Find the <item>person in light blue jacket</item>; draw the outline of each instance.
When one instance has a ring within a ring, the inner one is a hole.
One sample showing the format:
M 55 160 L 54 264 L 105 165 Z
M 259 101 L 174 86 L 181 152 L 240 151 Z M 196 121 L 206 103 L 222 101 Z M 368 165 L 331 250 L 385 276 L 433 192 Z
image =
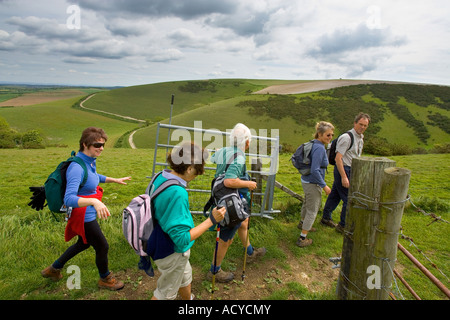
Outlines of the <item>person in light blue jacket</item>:
M 332 191 L 326 184 L 325 179 L 325 172 L 328 165 L 328 159 L 326 151 L 326 147 L 332 140 L 334 132 L 334 126 L 328 122 L 322 121 L 317 123 L 314 143 L 310 153 L 311 161 L 311 173 L 308 175 L 302 175 L 301 179 L 302 185 L 304 191 L 305 199 L 302 206 L 301 215 L 301 219 L 298 228 L 302 230 L 299 238 L 296 243 L 298 247 L 305 247 L 312 244 L 312 239 L 307 238 L 308 231 L 315 231 L 312 227 L 321 204 L 322 189 L 327 195 Z

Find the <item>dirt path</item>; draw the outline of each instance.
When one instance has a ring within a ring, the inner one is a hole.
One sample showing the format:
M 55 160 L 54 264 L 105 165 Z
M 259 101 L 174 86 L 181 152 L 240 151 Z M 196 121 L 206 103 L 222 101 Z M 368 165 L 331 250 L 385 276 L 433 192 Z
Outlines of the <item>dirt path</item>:
M 136 145 L 134 143 L 134 134 L 138 131 L 144 129 L 145 127 L 141 128 L 135 130 L 129 135 L 129 139 L 128 140 L 129 144 L 132 149 L 137 149 Z
M 88 100 L 97 94 L 93 94 L 89 96 L 81 102 L 80 103 L 80 107 L 84 109 L 102 113 L 115 116 L 126 120 L 131 120 L 143 123 L 147 122 L 144 120 L 138 119 L 131 117 L 113 113 L 101 110 L 94 109 L 85 107 L 83 104 Z
M 269 298 L 271 294 L 287 289 L 290 283 L 300 284 L 312 293 L 323 293 L 330 292 L 338 278 L 339 269 L 332 269 L 333 264 L 323 257 L 312 255 L 308 255 L 297 259 L 289 250 L 285 249 L 288 258 L 281 263 L 275 259 L 266 260 L 247 265 L 245 281 L 241 281 L 242 267 L 242 262 L 236 261 L 235 279 L 228 284 L 217 283 L 213 298 L 219 300 L 259 300 Z M 126 283 L 125 287 L 119 291 L 110 293 L 108 300 L 149 300 L 156 287 L 156 283 L 160 273 L 155 269 L 155 277 L 150 277 L 137 268 L 116 273 L 117 277 Z M 194 266 L 193 273 L 192 292 L 198 300 L 211 300 L 211 282 L 206 279 L 206 275 L 199 268 Z M 95 299 L 99 293 L 94 293 L 84 299 Z M 294 297 L 291 293 L 287 299 L 299 299 L 298 294 Z
M 94 109 L 85 107 L 83 104 L 88 100 L 94 96 L 96 94 L 92 94 L 85 99 L 81 102 L 80 103 L 80 107 L 84 109 L 111 115 L 128 120 L 132 120 L 137 121 L 143 123 L 147 122 L 144 120 L 134 118 L 113 113 L 108 112 L 101 110 Z M 132 149 L 137 149 L 137 148 L 134 143 L 133 138 L 134 134 L 140 129 L 137 129 L 130 134 L 128 140 L 129 144 Z

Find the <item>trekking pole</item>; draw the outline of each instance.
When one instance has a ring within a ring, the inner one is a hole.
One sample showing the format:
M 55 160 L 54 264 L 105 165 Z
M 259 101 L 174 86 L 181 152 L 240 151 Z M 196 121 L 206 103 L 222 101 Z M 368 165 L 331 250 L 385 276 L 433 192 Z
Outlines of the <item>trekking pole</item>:
M 250 197 L 249 211 L 249 215 L 250 215 L 248 219 L 247 232 L 246 240 L 244 248 L 244 258 L 243 269 L 241 277 L 242 281 L 244 281 L 245 277 L 245 273 L 247 253 L 247 247 L 249 240 L 249 235 L 250 221 L 252 209 L 253 197 L 254 190 L 251 190 Z M 252 177 L 252 181 L 256 181 L 256 179 Z
M 216 243 L 215 242 L 214 260 L 213 264 L 214 268 L 212 274 L 213 272 L 212 280 L 211 299 L 212 301 L 213 299 L 215 288 L 215 278 L 217 271 L 216 273 L 217 260 L 217 256 L 218 246 L 220 234 L 220 224 L 221 223 L 217 224 Z M 220 207 L 217 207 L 217 209 L 220 209 Z
M 169 125 L 170 127 L 171 126 L 172 120 L 172 116 L 174 101 L 174 94 L 172 94 L 171 99 L 170 110 Z M 169 127 L 167 141 L 167 145 L 170 145 L 170 136 L 171 128 Z M 166 147 L 166 153 L 168 153 L 168 147 Z

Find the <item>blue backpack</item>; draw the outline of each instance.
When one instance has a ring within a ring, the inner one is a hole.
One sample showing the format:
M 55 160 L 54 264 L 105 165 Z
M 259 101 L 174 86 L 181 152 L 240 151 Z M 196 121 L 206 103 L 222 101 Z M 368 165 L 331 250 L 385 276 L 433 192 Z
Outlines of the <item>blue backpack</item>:
M 292 156 L 291 161 L 294 167 L 298 170 L 301 175 L 309 175 L 311 172 L 311 158 L 310 154 L 314 143 L 314 140 L 312 140 L 307 142 L 300 145 Z

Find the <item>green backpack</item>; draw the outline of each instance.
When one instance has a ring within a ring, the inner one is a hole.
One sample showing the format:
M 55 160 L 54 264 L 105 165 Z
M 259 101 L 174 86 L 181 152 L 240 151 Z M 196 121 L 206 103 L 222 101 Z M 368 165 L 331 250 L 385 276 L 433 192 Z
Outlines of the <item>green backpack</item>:
M 62 213 L 67 211 L 64 205 L 64 197 L 66 189 L 66 172 L 71 162 L 76 162 L 84 169 L 84 176 L 80 188 L 82 188 L 86 182 L 88 175 L 86 166 L 84 162 L 81 158 L 74 156 L 77 154 L 72 150 L 71 156 L 66 160 L 60 163 L 57 167 L 48 177 L 44 185 L 40 187 L 29 187 L 30 191 L 33 192 L 33 196 L 29 199 L 33 200 L 27 205 L 38 211 L 43 209 L 45 200 L 47 200 L 47 204 L 50 211 L 57 213 Z

